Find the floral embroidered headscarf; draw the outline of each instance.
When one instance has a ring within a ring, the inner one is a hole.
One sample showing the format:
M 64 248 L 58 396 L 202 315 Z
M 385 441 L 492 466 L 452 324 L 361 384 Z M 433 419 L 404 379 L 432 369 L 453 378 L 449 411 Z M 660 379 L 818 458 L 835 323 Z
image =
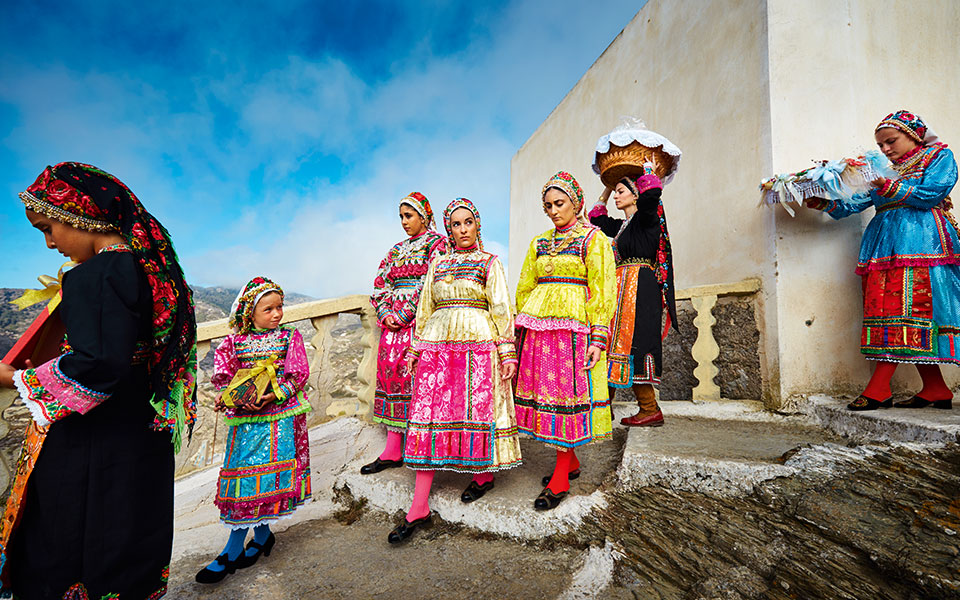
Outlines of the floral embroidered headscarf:
M 192 428 L 196 410 L 196 324 L 192 293 L 186 282 L 169 234 L 159 221 L 148 212 L 130 189 L 117 178 L 96 167 L 76 162 L 65 162 L 46 168 L 31 186 L 19 195 L 27 209 L 79 229 L 97 232 L 118 232 L 126 241 L 147 279 L 153 299 L 153 341 L 149 363 L 152 393 L 151 403 L 158 414 L 153 423 L 153 428 L 172 431 L 174 445 L 178 450 L 184 428 Z
M 407 205 L 413 208 L 425 221 L 427 225 L 427 229 L 435 229 L 435 225 L 434 214 L 427 198 L 421 192 L 412 192 L 400 201 L 400 206 Z
M 569 172 L 560 171 L 553 176 L 543 187 L 541 197 L 541 201 L 548 190 L 554 188 L 559 190 L 569 197 L 574 204 L 575 210 L 575 214 L 579 216 L 584 204 L 584 195 L 582 189 L 576 179 Z
M 236 332 L 241 334 L 250 332 L 253 327 L 253 315 L 255 307 L 261 298 L 269 293 L 278 293 L 283 299 L 284 295 L 283 290 L 271 280 L 264 277 L 258 276 L 249 281 L 240 292 L 232 305 L 228 325 Z
M 874 131 L 878 131 L 883 128 L 893 128 L 903 133 L 916 142 L 922 145 L 928 145 L 938 142 L 937 136 L 930 130 L 919 116 L 904 110 L 900 110 L 886 116 L 876 127 Z
M 476 245 L 477 249 L 482 250 L 483 248 L 481 233 L 481 219 L 478 211 L 474 204 L 468 199 L 464 198 L 455 198 L 446 208 L 443 215 L 444 223 L 450 248 L 454 251 L 462 251 L 465 249 L 460 249 L 457 245 L 454 239 L 450 224 L 452 213 L 459 208 L 464 208 L 470 211 L 475 218 L 477 227 L 477 236 Z

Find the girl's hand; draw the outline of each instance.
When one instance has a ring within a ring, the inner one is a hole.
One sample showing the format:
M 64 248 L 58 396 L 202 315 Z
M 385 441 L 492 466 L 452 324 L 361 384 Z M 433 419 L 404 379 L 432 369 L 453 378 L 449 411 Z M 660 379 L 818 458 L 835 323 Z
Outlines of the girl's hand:
M 512 362 L 507 364 L 502 364 L 500 368 L 501 378 L 504 380 L 509 380 L 513 378 L 517 371 L 517 363 Z
M 586 353 L 586 362 L 583 370 L 589 370 L 593 368 L 600 359 L 602 350 L 598 346 L 590 345 Z
M 401 329 L 400 325 L 392 315 L 388 315 L 388 316 L 384 318 L 384 323 L 386 327 L 392 331 L 397 331 Z
M 227 407 L 223 401 L 222 396 L 222 392 L 216 399 L 214 404 L 214 408 L 215 412 L 226 412 Z
M 870 182 L 870 185 L 878 189 L 884 187 L 887 183 L 887 178 L 883 177 L 878 177 L 880 178 L 875 179 Z
M 604 191 L 602 192 L 600 197 L 600 201 L 606 204 L 613 191 L 613 189 L 609 187 L 605 187 Z
M 408 353 L 406 362 L 408 374 L 413 374 L 415 370 L 417 362 L 417 357 L 412 353 Z
M 13 382 L 13 376 L 16 369 L 10 365 L 4 363 L 0 363 L 0 387 L 13 389 L 15 386 Z
M 272 390 L 271 392 L 265 393 L 258 401 L 254 402 L 250 408 L 250 410 L 260 410 L 264 406 L 269 403 L 277 401 L 277 396 Z

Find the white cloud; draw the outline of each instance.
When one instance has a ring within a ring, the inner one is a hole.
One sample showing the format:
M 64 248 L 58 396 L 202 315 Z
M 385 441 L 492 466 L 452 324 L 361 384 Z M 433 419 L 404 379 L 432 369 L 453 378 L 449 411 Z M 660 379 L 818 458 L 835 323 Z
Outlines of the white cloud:
M 429 196 L 439 221 L 443 208 L 453 197 L 466 196 L 481 210 L 486 247 L 506 260 L 510 157 L 640 7 L 632 1 L 565 2 L 512 2 L 503 11 L 480 14 L 488 28 L 451 54 L 434 56 L 429 53 L 430 12 L 425 16 L 423 38 L 413 37 L 407 53 L 397 55 L 386 76 L 365 81 L 343 56 L 330 54 L 311 59 L 294 54 L 284 55 L 274 64 L 236 63 L 228 48 L 214 48 L 176 90 L 150 84 L 142 73 L 75 71 L 60 67 L 18 67 L 6 70 L 0 100 L 19 110 L 22 125 L 7 133 L 3 144 L 16 150 L 19 165 L 32 165 L 16 177 L 28 185 L 44 165 L 63 160 L 82 160 L 107 168 L 122 178 L 170 229 L 191 281 L 201 285 L 239 285 L 258 272 L 275 278 L 290 290 L 322 297 L 369 291 L 375 267 L 389 247 L 404 236 L 396 218 L 397 201 L 413 189 Z M 23 236 L 0 236 L 0 253 L 16 252 Z M 315 164 L 327 159 L 342 165 L 341 172 L 325 174 Z M 192 30 L 190 44 L 200 45 L 204 31 Z

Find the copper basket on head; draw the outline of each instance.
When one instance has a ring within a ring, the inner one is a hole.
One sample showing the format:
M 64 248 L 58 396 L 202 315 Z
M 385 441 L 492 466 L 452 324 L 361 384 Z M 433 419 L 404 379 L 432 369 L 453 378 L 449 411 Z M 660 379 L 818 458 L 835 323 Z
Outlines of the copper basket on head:
M 673 157 L 662 150 L 662 145 L 652 149 L 642 145 L 636 140 L 622 147 L 611 144 L 607 153 L 596 153 L 596 164 L 600 171 L 600 178 L 605 186 L 612 188 L 624 177 L 633 178 L 643 174 L 643 164 L 649 162 L 656 164 L 655 173 L 662 180 L 666 177 L 673 163 Z

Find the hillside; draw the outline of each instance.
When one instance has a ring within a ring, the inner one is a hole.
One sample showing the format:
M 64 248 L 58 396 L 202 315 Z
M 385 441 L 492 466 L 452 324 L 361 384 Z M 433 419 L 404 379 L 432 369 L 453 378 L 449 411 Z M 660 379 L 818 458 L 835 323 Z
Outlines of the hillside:
M 42 309 L 43 304 L 38 304 L 20 311 L 9 302 L 23 294 L 23 289 L 9 288 L 0 288 L 0 358 L 5 355 Z M 228 314 L 231 305 L 239 290 L 221 287 L 202 287 L 198 286 L 193 288 L 197 319 L 199 323 L 225 318 Z M 288 305 L 309 301 L 315 298 L 301 294 L 288 293 L 285 300 Z

